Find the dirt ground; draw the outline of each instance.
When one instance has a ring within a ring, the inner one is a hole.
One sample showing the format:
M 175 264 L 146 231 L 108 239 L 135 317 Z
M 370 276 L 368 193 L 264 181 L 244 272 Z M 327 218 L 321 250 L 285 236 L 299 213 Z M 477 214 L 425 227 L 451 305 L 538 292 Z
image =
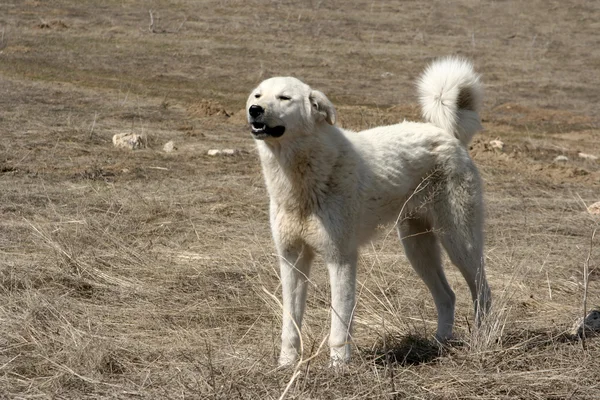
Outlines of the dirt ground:
M 581 158 L 579 152 L 600 156 L 600 2 L 586 1 L 265 1 L 148 1 L 4 0 L 0 5 L 0 399 L 375 399 L 597 399 L 600 395 L 600 338 L 574 339 L 566 333 L 585 308 L 600 307 L 600 231 L 600 217 L 589 214 L 585 208 L 600 199 L 600 161 Z M 345 370 L 330 370 L 323 344 L 329 325 L 329 294 L 325 270 L 319 262 L 313 270 L 303 341 L 306 361 L 296 370 L 276 370 L 280 319 L 278 270 L 268 224 L 268 201 L 253 141 L 246 127 L 243 108 L 249 91 L 263 79 L 275 75 L 294 75 L 326 93 L 337 107 L 340 126 L 356 129 L 418 118 L 414 80 L 431 59 L 452 53 L 472 58 L 485 83 L 484 130 L 470 148 L 485 182 L 487 218 L 485 258 L 495 303 L 494 314 L 482 329 L 474 328 L 469 293 L 459 273 L 446 260 L 448 277 L 457 294 L 457 342 L 440 350 L 432 341 L 436 316 L 431 296 L 410 267 L 390 227 L 382 227 L 380 237 L 361 251 L 353 360 Z M 112 135 L 123 132 L 143 134 L 147 148 L 131 151 L 113 148 Z M 208 149 L 238 149 L 234 156 L 208 156 Z M 167 154 L 161 148 L 172 139 L 177 149 Z M 503 151 L 492 149 L 490 140 L 504 141 Z M 584 268 L 589 270 L 589 291 L 584 292 Z M 564 162 L 553 161 L 559 154 L 569 158 Z

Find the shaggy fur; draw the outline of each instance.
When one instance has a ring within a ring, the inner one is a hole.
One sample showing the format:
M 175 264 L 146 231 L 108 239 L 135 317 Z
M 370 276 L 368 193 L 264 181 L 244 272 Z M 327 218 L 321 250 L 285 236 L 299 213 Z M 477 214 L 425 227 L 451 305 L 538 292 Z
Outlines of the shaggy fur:
M 391 222 L 395 223 L 407 257 L 432 294 L 438 313 L 437 338 L 444 341 L 453 335 L 455 296 L 444 275 L 440 255 L 440 243 L 464 277 L 471 290 L 477 322 L 490 307 L 491 297 L 483 267 L 483 204 L 479 174 L 465 147 L 481 127 L 478 114 L 482 95 L 481 85 L 469 62 L 456 58 L 445 58 L 430 65 L 418 82 L 422 110 L 426 123 L 407 122 L 356 132 L 344 130 L 335 125 L 335 108 L 324 94 L 291 77 L 277 77 L 263 81 L 250 95 L 247 104 L 248 118 L 259 152 L 270 201 L 270 220 L 274 241 L 279 255 L 283 296 L 283 317 L 282 342 L 279 363 L 283 365 L 294 363 L 302 353 L 300 335 L 311 263 L 315 254 L 321 254 L 326 264 L 330 275 L 332 316 L 329 340 L 331 359 L 334 365 L 348 361 L 351 351 L 351 326 L 355 303 L 355 284 L 358 247 L 370 239 L 377 226 Z

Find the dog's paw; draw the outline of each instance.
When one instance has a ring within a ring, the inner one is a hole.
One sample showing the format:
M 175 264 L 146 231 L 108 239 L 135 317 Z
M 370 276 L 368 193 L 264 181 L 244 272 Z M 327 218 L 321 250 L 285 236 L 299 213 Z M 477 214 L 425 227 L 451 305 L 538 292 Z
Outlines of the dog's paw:
M 434 337 L 435 341 L 441 344 L 444 344 L 452 341 L 454 337 L 452 333 L 443 332 L 443 333 L 438 332 Z
M 294 350 L 293 354 L 291 353 L 281 353 L 278 362 L 278 367 L 279 369 L 283 369 L 295 366 L 298 361 L 298 356 L 296 352 Z
M 348 363 L 350 359 L 351 351 L 350 346 L 348 344 L 338 347 L 332 347 L 330 354 L 330 361 L 329 366 L 337 369 L 345 367 Z
M 331 359 L 330 360 L 328 367 L 337 370 L 343 370 L 348 366 L 348 362 L 347 360 Z

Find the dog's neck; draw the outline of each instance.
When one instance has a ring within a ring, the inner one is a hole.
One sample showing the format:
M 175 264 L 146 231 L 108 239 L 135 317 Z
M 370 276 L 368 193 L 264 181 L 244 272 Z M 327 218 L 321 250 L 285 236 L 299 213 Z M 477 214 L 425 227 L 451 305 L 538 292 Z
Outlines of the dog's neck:
M 271 198 L 278 206 L 283 207 L 291 211 L 298 211 L 302 213 L 313 213 L 324 195 L 329 191 L 327 184 L 339 157 L 339 148 L 334 145 L 324 145 L 323 141 L 336 142 L 336 137 L 342 134 L 338 127 L 331 127 L 330 132 L 321 132 L 317 135 L 309 135 L 302 137 L 297 137 L 292 140 L 268 141 L 256 141 L 259 152 L 267 186 Z

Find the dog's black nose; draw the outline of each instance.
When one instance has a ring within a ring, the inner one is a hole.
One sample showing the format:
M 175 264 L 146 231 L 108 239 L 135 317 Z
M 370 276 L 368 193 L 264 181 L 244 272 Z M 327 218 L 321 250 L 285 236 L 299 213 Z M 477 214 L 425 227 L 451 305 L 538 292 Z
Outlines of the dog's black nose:
M 251 105 L 249 109 L 249 113 L 251 117 L 255 118 L 263 114 L 264 113 L 264 109 L 260 106 L 256 105 Z

